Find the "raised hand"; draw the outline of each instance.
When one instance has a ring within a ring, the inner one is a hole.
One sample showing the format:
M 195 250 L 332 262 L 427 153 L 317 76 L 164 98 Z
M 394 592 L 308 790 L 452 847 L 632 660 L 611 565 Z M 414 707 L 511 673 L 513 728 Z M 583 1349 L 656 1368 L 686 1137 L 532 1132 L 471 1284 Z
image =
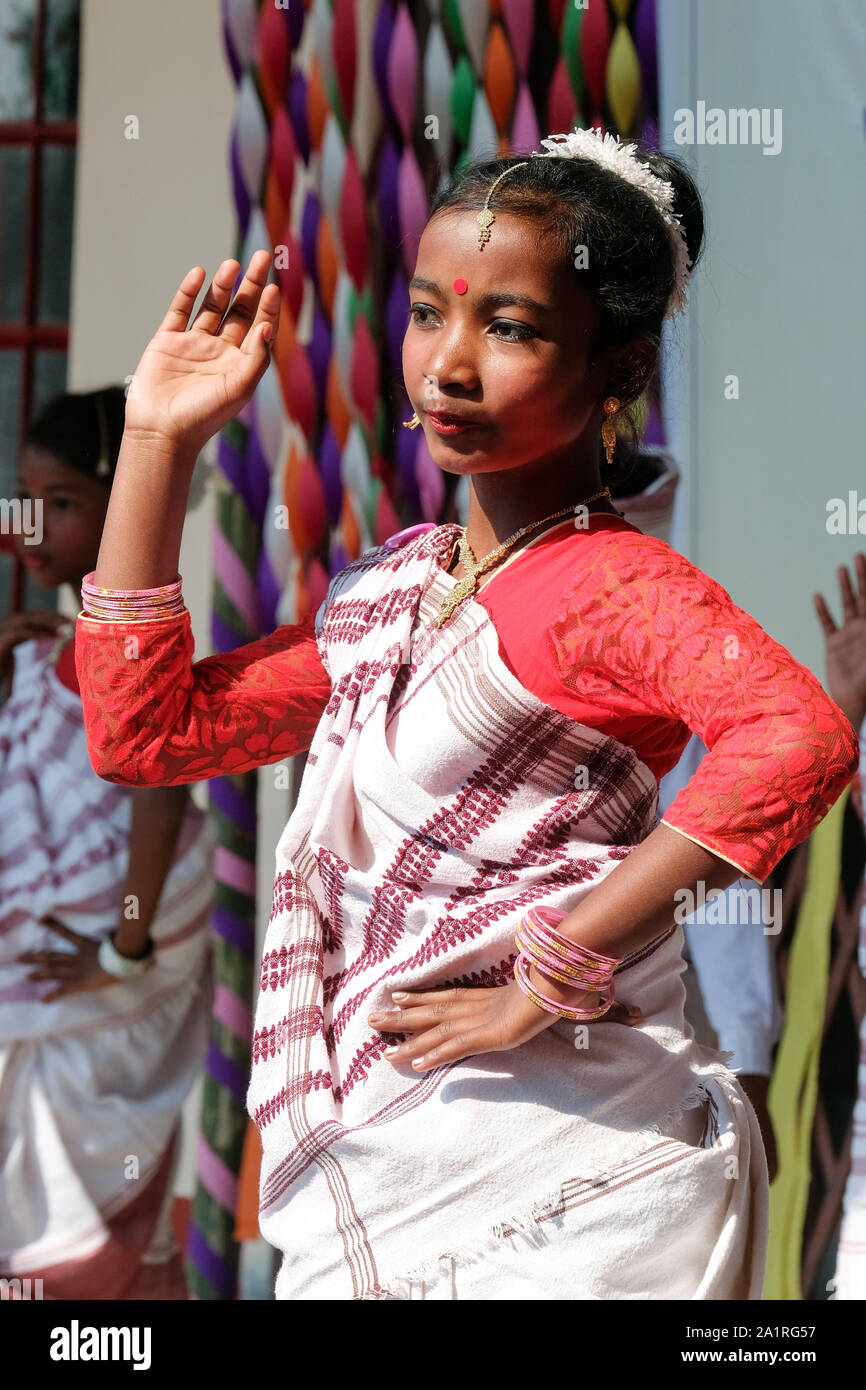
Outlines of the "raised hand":
M 270 360 L 270 351 L 279 326 L 280 288 L 267 282 L 271 256 L 265 249 L 254 253 L 233 301 L 231 293 L 241 266 L 233 259 L 222 262 L 191 325 L 190 315 L 206 274 L 200 266 L 190 270 L 181 282 L 162 323 L 148 345 L 136 369 L 127 398 L 124 426 L 128 434 L 152 437 L 197 453 L 208 439 L 236 415 L 250 399 Z
M 842 625 L 837 627 L 821 594 L 813 595 L 814 606 L 825 636 L 827 687 L 832 698 L 843 710 L 857 732 L 866 713 L 866 554 L 859 552 L 854 556 L 856 579 L 853 588 L 847 568 L 841 565 L 837 570 L 843 615 Z

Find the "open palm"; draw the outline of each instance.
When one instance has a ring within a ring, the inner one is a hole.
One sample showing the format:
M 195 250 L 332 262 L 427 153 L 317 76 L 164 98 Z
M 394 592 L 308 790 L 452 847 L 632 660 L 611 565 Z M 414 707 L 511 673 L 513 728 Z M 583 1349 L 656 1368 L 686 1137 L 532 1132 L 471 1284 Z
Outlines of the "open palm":
M 233 301 L 232 292 L 240 266 L 236 259 L 222 262 L 191 325 L 188 321 L 206 273 L 200 266 L 186 273 L 161 324 L 145 350 L 134 375 L 126 402 L 125 426 L 128 431 L 182 442 L 196 451 L 245 406 L 270 362 L 270 346 L 276 337 L 280 307 L 280 288 L 268 282 L 271 253 L 262 249 L 254 253 Z
M 825 636 L 827 682 L 829 693 L 857 729 L 866 713 L 866 556 L 862 552 L 855 554 L 856 592 L 846 567 L 841 565 L 837 571 L 843 614 L 842 625 L 837 627 L 821 595 L 814 595 L 814 605 Z

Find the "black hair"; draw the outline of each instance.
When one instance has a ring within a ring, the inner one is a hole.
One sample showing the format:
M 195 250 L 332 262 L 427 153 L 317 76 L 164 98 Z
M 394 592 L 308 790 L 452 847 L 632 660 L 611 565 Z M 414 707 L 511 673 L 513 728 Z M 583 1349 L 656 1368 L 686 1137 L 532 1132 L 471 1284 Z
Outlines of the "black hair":
M 494 180 L 507 169 L 515 170 L 497 186 L 489 208 L 537 220 L 540 231 L 551 234 L 558 251 L 573 266 L 576 246 L 588 247 L 588 266 L 576 271 L 599 311 L 599 328 L 593 350 L 619 346 L 635 339 L 646 339 L 657 351 L 666 308 L 674 283 L 674 257 L 667 225 L 646 194 L 591 158 L 577 157 L 511 155 L 468 164 L 432 199 L 430 218 L 441 211 L 481 211 Z M 701 196 L 683 161 L 657 151 L 638 149 L 637 156 L 652 173 L 674 185 L 674 211 L 683 226 L 692 268 L 700 258 L 704 237 L 704 218 Z
M 63 463 L 101 482 L 110 488 L 117 462 L 124 428 L 126 396 L 123 386 L 111 385 L 96 391 L 84 393 L 65 393 L 55 396 L 37 413 L 25 435 L 24 444 L 51 453 Z

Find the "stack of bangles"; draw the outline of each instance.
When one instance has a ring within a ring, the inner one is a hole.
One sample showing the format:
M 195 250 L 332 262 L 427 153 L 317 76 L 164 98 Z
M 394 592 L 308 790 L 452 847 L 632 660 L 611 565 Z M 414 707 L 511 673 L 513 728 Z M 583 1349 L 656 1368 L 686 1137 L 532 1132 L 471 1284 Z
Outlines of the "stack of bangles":
M 180 576 L 170 584 L 156 588 L 136 590 L 111 589 L 97 586 L 92 583 L 95 571 L 84 576 L 81 587 L 82 601 L 82 614 L 87 617 L 114 622 L 145 621 L 182 615 L 186 610 L 181 591 L 182 581 Z
M 540 1008 L 572 1021 L 585 1022 L 602 1017 L 615 1002 L 613 973 L 620 961 L 587 950 L 555 930 L 555 926 L 568 914 L 561 910 L 547 907 L 536 907 L 529 910 L 520 922 L 516 936 L 519 953 L 514 969 L 515 978 L 522 991 Z M 573 989 L 602 994 L 603 1002 L 594 1009 L 570 1008 L 540 993 L 533 985 L 529 976 L 529 968 L 532 963 L 540 973 Z

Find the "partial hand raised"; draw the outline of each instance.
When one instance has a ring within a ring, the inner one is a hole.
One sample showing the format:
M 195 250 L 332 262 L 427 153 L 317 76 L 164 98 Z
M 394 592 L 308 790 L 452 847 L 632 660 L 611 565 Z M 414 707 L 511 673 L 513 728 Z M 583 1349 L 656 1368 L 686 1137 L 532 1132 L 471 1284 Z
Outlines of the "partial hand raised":
M 270 361 L 270 350 L 278 329 L 281 296 L 278 286 L 267 283 L 271 254 L 263 249 L 254 253 L 233 301 L 232 292 L 241 264 L 232 259 L 222 262 L 191 325 L 190 315 L 206 273 L 200 266 L 189 271 L 182 281 L 161 324 L 144 353 L 134 375 L 126 403 L 126 429 L 129 433 L 157 437 L 197 453 L 208 439 L 236 415 L 250 399 Z

